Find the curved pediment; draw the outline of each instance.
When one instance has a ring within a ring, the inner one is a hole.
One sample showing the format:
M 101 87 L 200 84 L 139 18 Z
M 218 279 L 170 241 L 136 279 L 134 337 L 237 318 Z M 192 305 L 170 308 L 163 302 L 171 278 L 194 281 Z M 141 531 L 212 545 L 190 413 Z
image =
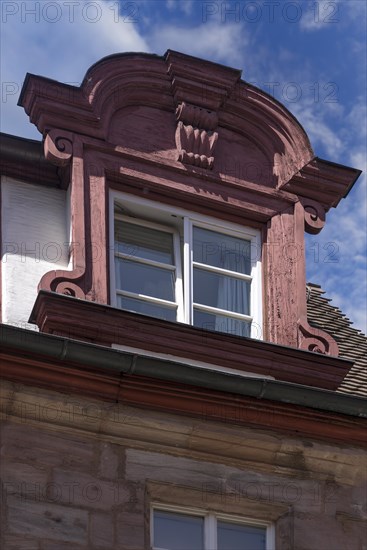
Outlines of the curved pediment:
M 276 100 L 259 89 L 242 81 L 240 71 L 168 50 L 164 57 L 142 54 L 120 54 L 103 59 L 90 68 L 79 89 L 28 74 L 21 94 L 20 103 L 43 134 L 46 160 L 60 167 L 58 173 L 64 185 L 70 187 L 71 248 L 72 270 L 50 271 L 42 277 L 38 288 L 105 304 L 110 302 L 110 290 L 108 245 L 114 238 L 109 232 L 113 215 L 109 206 L 114 193 L 125 193 L 153 201 L 156 221 L 161 218 L 160 205 L 170 206 L 210 217 L 219 223 L 243 225 L 260 230 L 262 235 L 261 254 L 265 268 L 263 281 L 266 297 L 264 304 L 266 337 L 274 342 L 335 354 L 337 349 L 325 334 L 317 333 L 307 323 L 303 254 L 303 229 L 315 235 L 325 224 L 325 212 L 340 201 L 357 176 L 356 171 L 315 159 L 306 134 L 295 118 Z M 145 215 L 139 206 L 138 218 Z M 291 254 L 300 252 L 299 259 Z
M 31 75 L 27 76 L 21 95 L 20 102 L 40 131 L 45 135 L 51 128 L 58 128 L 152 155 L 158 158 L 180 163 L 189 168 L 212 170 L 223 175 L 272 187 L 280 187 L 312 160 L 314 155 L 305 132 L 289 111 L 266 93 L 240 80 L 240 71 L 171 51 L 162 56 L 132 53 L 114 55 L 103 59 L 89 69 L 80 87 L 76 88 Z

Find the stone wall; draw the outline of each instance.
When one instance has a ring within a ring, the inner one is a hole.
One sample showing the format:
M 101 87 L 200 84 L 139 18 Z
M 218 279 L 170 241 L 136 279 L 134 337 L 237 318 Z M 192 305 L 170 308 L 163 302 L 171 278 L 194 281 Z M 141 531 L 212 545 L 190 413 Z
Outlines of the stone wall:
M 366 453 L 360 448 L 348 448 L 248 429 L 229 423 L 194 419 L 95 401 L 54 392 L 3 382 L 1 386 L 2 399 L 1 452 L 2 530 L 1 548 L 8 550 L 69 550 L 96 549 L 142 550 L 150 548 L 149 533 L 151 503 L 185 506 L 268 521 L 275 524 L 276 550 L 363 550 L 367 549 L 366 526 Z

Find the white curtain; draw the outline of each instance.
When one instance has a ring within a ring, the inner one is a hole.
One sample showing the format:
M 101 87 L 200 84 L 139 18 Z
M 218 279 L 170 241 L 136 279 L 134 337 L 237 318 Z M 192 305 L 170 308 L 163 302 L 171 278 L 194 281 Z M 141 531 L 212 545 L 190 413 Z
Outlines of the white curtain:
M 218 289 L 217 307 L 222 309 L 239 313 L 249 314 L 250 310 L 250 306 L 248 298 L 247 285 L 244 280 L 226 276 L 220 278 Z M 245 256 L 234 251 L 224 249 L 221 254 L 221 268 L 233 271 L 245 272 L 245 264 L 246 260 Z M 241 330 L 242 326 L 241 321 L 228 317 L 216 316 L 215 329 L 233 334 L 243 335 Z

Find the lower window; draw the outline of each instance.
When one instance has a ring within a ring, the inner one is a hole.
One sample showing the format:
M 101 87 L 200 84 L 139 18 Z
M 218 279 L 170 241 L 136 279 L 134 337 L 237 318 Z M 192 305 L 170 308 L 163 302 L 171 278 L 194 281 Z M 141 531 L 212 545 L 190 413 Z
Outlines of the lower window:
M 243 519 L 230 516 L 194 511 L 183 512 L 176 509 L 166 509 L 154 507 L 152 511 L 152 550 L 266 550 L 274 547 L 270 542 L 270 527 L 263 522 L 253 523 Z

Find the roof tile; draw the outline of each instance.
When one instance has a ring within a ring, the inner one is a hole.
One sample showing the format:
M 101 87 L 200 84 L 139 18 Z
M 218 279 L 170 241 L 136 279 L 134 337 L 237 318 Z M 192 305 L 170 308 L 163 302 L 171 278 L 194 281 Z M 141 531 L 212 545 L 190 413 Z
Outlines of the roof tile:
M 367 397 L 367 337 L 359 330 L 352 327 L 349 319 L 343 314 L 339 308 L 332 305 L 331 300 L 323 296 L 324 292 L 319 285 L 308 283 L 308 295 L 307 307 L 308 321 L 311 326 L 325 331 L 333 336 L 339 347 L 340 357 L 354 360 L 354 365 L 341 384 L 337 391 L 343 393 L 353 394 L 359 396 Z

